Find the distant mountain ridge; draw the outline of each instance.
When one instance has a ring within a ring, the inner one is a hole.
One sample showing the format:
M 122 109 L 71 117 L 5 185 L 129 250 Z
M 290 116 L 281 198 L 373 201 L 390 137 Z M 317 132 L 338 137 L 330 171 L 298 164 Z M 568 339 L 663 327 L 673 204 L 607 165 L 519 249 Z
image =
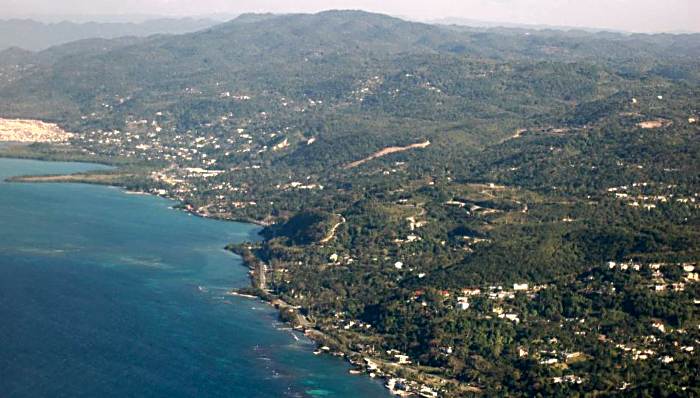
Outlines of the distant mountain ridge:
M 126 36 L 136 36 L 141 37 L 156 34 L 180 34 L 192 32 L 210 27 L 220 22 L 212 19 L 176 18 L 162 18 L 137 23 L 123 22 L 106 23 L 96 22 L 77 23 L 73 22 L 45 23 L 27 19 L 14 19 L 0 20 L 0 51 L 8 48 L 15 47 L 33 51 L 40 51 L 50 47 L 75 41 L 94 38 L 111 39 Z
M 349 10 L 304 14 L 245 14 L 227 22 L 188 34 L 80 40 L 32 54 L 16 49 L 0 52 L 0 115 L 36 118 L 79 125 L 79 117 L 94 114 L 113 129 L 125 123 L 124 113 L 147 115 L 170 108 L 180 128 L 192 129 L 212 114 L 228 109 L 231 95 L 255 98 L 236 110 L 248 116 L 283 103 L 321 100 L 330 115 L 357 118 L 376 111 L 379 118 L 412 119 L 408 136 L 388 122 L 382 139 L 365 135 L 375 151 L 387 146 L 404 146 L 430 137 L 415 127 L 419 122 L 434 130 L 436 120 L 450 121 L 466 131 L 471 124 L 459 121 L 466 115 L 480 115 L 473 123 L 510 117 L 519 118 L 526 112 L 594 100 L 610 95 L 622 80 L 661 77 L 692 82 L 700 81 L 696 60 L 700 58 L 700 35 L 635 35 L 507 29 L 463 29 L 406 21 L 392 16 Z M 323 164 L 335 141 L 320 141 L 312 147 L 301 147 L 293 162 Z M 504 138 L 469 132 L 470 139 L 487 142 Z M 112 113 L 108 106 L 116 97 L 122 100 Z M 341 162 L 350 163 L 357 156 L 349 156 Z M 318 150 L 328 143 L 328 152 Z M 521 103 L 512 107 L 514 97 Z M 366 155 L 365 148 L 356 155 Z
M 540 30 L 577 31 L 592 33 L 606 32 L 610 33 L 629 34 L 689 34 L 700 33 L 686 30 L 663 31 L 655 32 L 629 31 L 604 27 L 557 25 L 529 23 L 523 23 L 474 19 L 469 18 L 450 17 L 446 18 L 434 19 L 425 22 L 438 25 L 448 25 L 475 28 L 506 28 L 515 29 Z
M 505 28 L 516 29 L 539 30 L 581 31 L 592 33 L 604 32 L 625 33 L 632 33 L 619 30 L 603 28 L 586 27 L 578 26 L 555 25 L 539 24 L 534 24 L 507 22 L 500 22 L 466 18 L 456 18 L 444 18 L 427 21 L 429 23 L 439 25 L 448 25 L 477 28 Z
M 497 29 L 465 30 L 408 21 L 386 15 L 349 10 L 323 12 L 316 14 L 244 14 L 230 21 L 187 34 L 80 40 L 31 54 L 14 49 L 6 54 L 0 51 L 0 64 L 21 64 L 38 66 L 30 68 L 21 67 L 8 70 L 9 78 L 0 81 L 0 112 L 7 114 L 42 116 L 54 120 L 68 110 L 86 112 L 103 101 L 116 95 L 141 99 L 141 105 L 158 103 L 159 99 L 195 86 L 206 92 L 276 92 L 279 96 L 298 97 L 320 95 L 337 100 L 356 88 L 361 80 L 391 72 L 398 76 L 410 65 L 429 65 L 433 71 L 443 64 L 443 75 L 459 72 L 462 67 L 450 66 L 488 59 L 503 62 L 573 62 L 626 64 L 629 70 L 652 70 L 656 61 L 675 59 L 675 65 L 658 69 L 659 73 L 677 78 L 699 79 L 694 60 L 700 58 L 700 35 L 626 35 L 611 33 L 528 31 L 501 28 Z M 463 84 L 458 79 L 446 85 Z

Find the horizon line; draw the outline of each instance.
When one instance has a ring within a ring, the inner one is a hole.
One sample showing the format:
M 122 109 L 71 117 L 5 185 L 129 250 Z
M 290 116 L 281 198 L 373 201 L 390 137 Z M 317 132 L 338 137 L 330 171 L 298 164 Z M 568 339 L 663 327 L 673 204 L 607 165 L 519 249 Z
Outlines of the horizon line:
M 27 20 L 49 25 L 63 23 L 86 24 L 91 23 L 118 24 L 129 23 L 140 24 L 159 19 L 181 19 L 210 20 L 221 22 L 227 22 L 235 19 L 242 15 L 250 14 L 299 15 L 312 15 L 335 11 L 358 11 L 397 18 L 409 22 L 413 22 L 444 26 L 456 26 L 487 29 L 503 28 L 508 29 L 536 30 L 581 31 L 592 33 L 613 33 L 631 35 L 637 34 L 658 35 L 664 34 L 677 35 L 685 35 L 700 34 L 700 31 L 681 30 L 667 31 L 669 30 L 647 31 L 629 30 L 606 27 L 601 27 L 577 25 L 557 25 L 542 23 L 527 23 L 460 17 L 443 17 L 428 19 L 422 19 L 403 15 L 383 13 L 369 10 L 347 8 L 349 9 L 326 9 L 313 12 L 288 12 L 254 11 L 237 13 L 225 12 L 217 12 L 197 14 L 176 13 L 168 14 L 138 13 L 119 13 L 51 14 L 19 14 L 0 17 L 0 21 Z

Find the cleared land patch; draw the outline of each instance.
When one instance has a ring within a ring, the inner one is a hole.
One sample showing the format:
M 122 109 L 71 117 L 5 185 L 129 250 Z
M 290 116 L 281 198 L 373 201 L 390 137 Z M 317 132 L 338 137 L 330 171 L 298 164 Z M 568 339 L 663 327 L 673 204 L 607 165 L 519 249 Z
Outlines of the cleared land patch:
M 133 177 L 133 174 L 126 174 L 114 173 L 112 174 L 104 173 L 84 174 L 63 175 L 35 176 L 22 176 L 10 178 L 10 181 L 17 182 L 40 183 L 78 183 L 99 184 L 103 184 L 107 185 L 112 184 L 118 184 L 126 178 Z
M 381 150 L 363 159 L 348 164 L 343 168 L 348 169 L 354 168 L 363 164 L 371 160 L 385 156 L 394 153 L 406 151 L 411 149 L 426 148 L 431 144 L 429 140 L 424 141 L 426 142 L 417 143 L 402 147 L 388 147 Z
M 643 129 L 655 129 L 665 127 L 671 125 L 672 123 L 671 121 L 664 119 L 658 119 L 654 120 L 644 121 L 637 124 L 637 126 Z
M 53 143 L 64 142 L 71 138 L 74 135 L 61 129 L 58 125 L 51 123 L 46 123 L 38 120 L 20 119 L 4 119 L 0 118 L 0 141 L 11 142 L 49 142 Z

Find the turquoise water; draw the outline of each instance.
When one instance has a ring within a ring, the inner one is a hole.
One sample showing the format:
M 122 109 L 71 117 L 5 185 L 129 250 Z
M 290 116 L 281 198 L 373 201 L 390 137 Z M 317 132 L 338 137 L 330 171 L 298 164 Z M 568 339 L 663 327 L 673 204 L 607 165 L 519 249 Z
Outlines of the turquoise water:
M 348 365 L 336 358 L 312 355 L 313 343 L 277 324 L 275 312 L 260 301 L 224 296 L 227 289 L 248 284 L 247 272 L 237 257 L 221 249 L 229 242 L 256 239 L 256 226 L 207 220 L 169 209 L 173 203 L 159 198 L 127 194 L 115 188 L 74 184 L 23 184 L 0 182 L 0 397 L 296 397 L 315 396 L 338 397 L 387 397 L 386 390 L 376 381 L 348 374 Z M 0 159 L 0 180 L 13 175 L 77 172 L 102 166 Z

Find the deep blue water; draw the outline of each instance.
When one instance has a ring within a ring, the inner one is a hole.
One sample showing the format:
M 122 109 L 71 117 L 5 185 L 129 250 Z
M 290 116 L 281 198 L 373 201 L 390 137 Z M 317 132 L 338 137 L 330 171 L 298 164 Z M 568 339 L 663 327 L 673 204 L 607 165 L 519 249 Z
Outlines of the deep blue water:
M 228 243 L 256 238 L 256 226 L 201 219 L 169 208 L 174 203 L 158 198 L 127 194 L 115 188 L 74 184 L 24 184 L 0 182 L 0 397 L 281 397 L 286 396 L 387 397 L 382 385 L 365 377 L 348 375 L 348 365 L 336 358 L 312 355 L 313 344 L 298 334 L 299 342 L 276 319 L 275 311 L 258 301 L 223 295 L 227 289 L 248 284 L 247 272 L 237 257 L 221 249 Z M 101 167 L 93 165 L 0 159 L 0 180 L 15 175 L 76 172 Z

